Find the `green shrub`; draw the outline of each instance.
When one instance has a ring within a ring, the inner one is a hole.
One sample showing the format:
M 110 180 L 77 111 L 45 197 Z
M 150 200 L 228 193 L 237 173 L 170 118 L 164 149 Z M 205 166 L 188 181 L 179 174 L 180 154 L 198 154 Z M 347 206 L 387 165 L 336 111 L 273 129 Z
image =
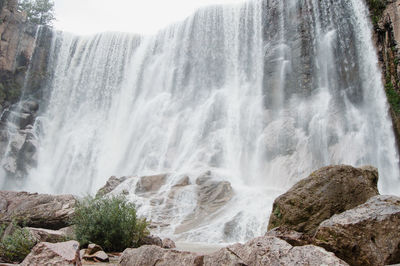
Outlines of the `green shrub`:
M 0 243 L 0 257 L 7 262 L 21 262 L 30 252 L 36 243 L 35 239 L 31 235 L 28 230 L 20 227 L 14 222 L 15 229 L 13 233 L 9 235 L 4 237 L 4 238 Z M 6 227 L 4 224 L 0 229 L 0 236 L 2 236 Z
M 366 2 L 370 10 L 371 15 L 371 19 L 375 27 L 377 25 L 379 21 L 382 16 L 383 12 L 386 7 L 386 1 L 384 0 L 367 0 Z
M 147 227 L 148 225 L 147 220 L 137 218 L 136 213 L 135 205 L 127 201 L 125 197 L 120 196 L 108 198 L 99 198 L 87 197 L 78 203 L 75 208 L 75 214 L 72 223 L 75 227 L 76 236 L 81 245 L 86 245 L 90 243 L 95 243 L 99 245 L 106 251 L 122 251 L 129 247 L 138 247 L 142 239 L 149 234 Z

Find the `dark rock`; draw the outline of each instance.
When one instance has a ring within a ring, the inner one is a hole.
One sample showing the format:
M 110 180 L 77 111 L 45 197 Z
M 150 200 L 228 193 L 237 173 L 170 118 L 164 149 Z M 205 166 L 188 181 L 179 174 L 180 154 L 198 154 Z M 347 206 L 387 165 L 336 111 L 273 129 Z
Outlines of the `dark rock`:
M 107 262 L 109 261 L 109 257 L 108 256 L 99 245 L 93 244 L 89 244 L 87 249 L 84 250 L 83 254 L 81 254 L 81 258 L 82 258 L 85 260 L 94 261 Z
M 279 197 L 275 200 L 269 222 L 269 229 L 281 226 L 300 232 L 304 232 L 312 235 L 320 223 L 334 215 L 353 208 L 365 202 L 370 198 L 379 194 L 377 187 L 378 179 L 378 172 L 374 167 L 356 168 L 349 166 L 341 165 L 339 166 L 331 166 L 323 168 L 313 173 L 308 177 L 302 180 L 295 185 L 287 192 Z
M 76 199 L 71 195 L 58 195 L 60 196 L 22 192 L 0 191 L 0 202 L 7 202 L 6 208 L 3 203 L 0 210 L 0 223 L 9 223 L 14 219 L 15 219 L 22 224 L 23 223 L 27 226 L 39 228 L 52 229 L 59 229 L 68 226 L 71 218 L 74 212 L 74 207 L 76 203 Z
M 67 242 L 59 243 L 55 244 L 51 243 L 43 242 L 36 245 L 31 252 L 24 260 L 21 264 L 22 266 L 29 265 L 74 265 L 78 266 L 82 265 L 79 254 L 79 243 L 76 241 L 69 241 Z
M 306 234 L 294 231 L 287 228 L 281 227 L 277 227 L 266 233 L 265 236 L 273 236 L 281 239 L 287 242 L 293 246 L 301 246 L 308 245 L 313 243 L 312 238 Z
M 338 256 L 352 265 L 383 265 L 400 263 L 400 198 L 392 196 L 377 196 L 372 198 L 364 204 L 340 214 L 334 216 L 320 224 L 315 236 L 315 243 L 334 253 Z

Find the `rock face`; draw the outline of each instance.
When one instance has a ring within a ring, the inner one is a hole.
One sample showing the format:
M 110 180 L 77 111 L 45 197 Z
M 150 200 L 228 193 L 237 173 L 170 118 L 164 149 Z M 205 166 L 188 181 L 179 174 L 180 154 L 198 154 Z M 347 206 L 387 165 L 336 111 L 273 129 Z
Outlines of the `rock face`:
M 307 245 L 312 243 L 312 238 L 306 234 L 298 232 L 282 227 L 277 227 L 266 233 L 265 236 L 273 236 L 281 239 L 287 242 L 293 246 L 302 246 Z
M 334 256 L 334 254 L 326 251 L 322 248 L 310 245 L 299 247 L 294 247 L 282 240 L 274 237 L 261 237 L 252 240 L 244 245 L 238 244 L 224 248 L 215 253 L 208 255 L 201 255 L 194 253 L 163 249 L 156 246 L 143 246 L 138 249 L 129 249 L 125 250 L 120 260 L 120 264 L 133 266 L 138 265 L 144 266 L 149 265 L 191 265 L 196 266 L 205 265 L 209 266 L 230 265 L 333 265 L 347 265 L 346 263 Z
M 400 198 L 392 196 L 377 196 L 372 198 L 364 204 L 333 217 L 320 224 L 315 236 L 315 243 L 330 251 L 335 252 L 336 255 L 353 265 L 386 265 L 400 263 Z
M 51 243 L 43 242 L 36 245 L 28 256 L 24 260 L 20 265 L 74 265 L 78 266 L 82 265 L 79 254 L 79 243 L 76 241 L 69 241 L 67 242 L 59 243 L 55 244 Z
M 69 225 L 69 220 L 73 214 L 76 200 L 72 195 L 65 195 L 57 196 L 41 194 L 33 194 L 25 192 L 20 192 L 0 191 L 0 223 L 9 223 L 14 219 L 28 226 L 39 228 L 54 229 L 59 229 Z
M 101 188 L 100 188 L 96 194 L 96 197 L 101 197 L 109 193 L 113 190 L 119 185 L 125 181 L 129 177 L 124 177 L 118 178 L 114 176 L 110 177 L 106 184 Z
M 284 226 L 295 231 L 313 234 L 320 223 L 334 215 L 353 208 L 365 202 L 370 198 L 379 194 L 377 189 L 378 177 L 378 173 L 376 169 L 372 167 L 356 168 L 349 166 L 341 165 L 339 166 L 331 166 L 323 168 L 313 173 L 308 177 L 302 180 L 295 185 L 287 192 L 276 199 L 273 205 L 273 209 L 270 217 L 268 229 L 271 229 L 280 226 Z
M 30 233 L 37 243 L 44 242 L 57 243 L 66 241 L 67 235 L 64 231 L 60 230 L 53 230 L 37 228 L 27 227 L 26 228 Z
M 140 177 L 136 187 L 136 193 L 156 192 L 165 184 L 167 176 L 167 174 L 160 174 L 162 175 L 146 176 Z

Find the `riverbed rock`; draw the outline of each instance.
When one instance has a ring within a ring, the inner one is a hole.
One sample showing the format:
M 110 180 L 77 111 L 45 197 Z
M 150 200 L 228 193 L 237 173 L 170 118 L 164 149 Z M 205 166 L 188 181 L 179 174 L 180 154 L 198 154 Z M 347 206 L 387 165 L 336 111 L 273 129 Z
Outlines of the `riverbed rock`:
M 135 193 L 139 193 L 156 192 L 165 184 L 167 176 L 169 176 L 166 174 L 160 174 L 162 175 L 144 176 L 140 177 L 137 184 L 136 188 Z
M 293 246 L 302 246 L 307 245 L 312 243 L 312 238 L 306 234 L 294 231 L 290 229 L 283 227 L 278 227 L 269 231 L 264 235 L 267 236 L 273 236 L 281 239 L 287 242 Z
M 70 225 L 68 224 L 74 212 L 74 207 L 76 203 L 76 199 L 71 195 L 51 195 L 22 192 L 0 191 L 0 202 L 1 202 L 6 204 L 0 204 L 0 223 L 9 223 L 14 219 L 20 223 L 30 227 L 50 229 L 57 230 Z
M 157 236 L 152 235 L 148 235 L 148 236 L 143 237 L 141 243 L 143 245 L 153 245 L 161 247 L 163 246 L 163 242 L 161 238 Z
M 372 198 L 364 204 L 340 214 L 334 216 L 320 224 L 315 236 L 315 243 L 334 253 L 338 256 L 352 265 L 386 265 L 400 263 L 400 198 L 392 196 L 377 196 Z
M 166 238 L 162 240 L 162 248 L 167 249 L 171 249 L 176 248 L 176 245 L 174 241 L 168 238 Z
M 139 248 L 135 249 L 126 249 L 123 253 L 121 257 L 119 262 L 121 266 L 146 266 L 161 265 L 165 266 L 188 265 L 194 265 L 198 266 L 202 265 L 203 256 L 199 255 L 195 253 L 178 251 L 176 250 L 164 249 L 160 247 L 152 245 L 153 246 L 143 246 Z
M 107 262 L 109 261 L 109 257 L 108 256 L 99 245 L 93 244 L 89 244 L 87 250 L 86 248 L 83 252 L 81 251 L 83 254 L 81 254 L 81 258 L 85 259 L 83 260 L 94 261 Z
M 268 229 L 272 229 L 279 226 L 284 226 L 295 231 L 307 233 L 312 235 L 320 223 L 334 215 L 353 208 L 364 203 L 370 198 L 379 194 L 377 187 L 378 179 L 378 174 L 377 169 L 370 166 L 359 168 L 343 165 L 325 167 L 313 173 L 308 177 L 302 180 L 295 185 L 287 192 L 279 197 L 274 201 L 273 208 L 270 218 Z
M 105 185 L 101 188 L 100 188 L 96 194 L 96 197 L 101 197 L 111 192 L 112 191 L 119 185 L 129 178 L 130 177 L 124 177 L 118 178 L 114 176 L 113 176 L 109 178 Z
M 332 253 L 325 250 L 319 247 L 310 245 L 299 247 L 294 247 L 279 238 L 273 237 L 260 237 L 250 241 L 245 244 L 237 244 L 221 249 L 214 253 L 207 255 L 200 255 L 196 253 L 164 249 L 156 246 L 143 246 L 138 249 L 129 249 L 125 250 L 120 260 L 120 264 L 133 266 L 138 265 L 144 266 L 151 265 L 188 265 L 199 266 L 204 265 L 209 266 L 232 265 L 328 265 L 349 265 L 338 258 Z
M 42 242 L 57 243 L 66 241 L 67 237 L 66 233 L 61 230 L 53 230 L 38 228 L 29 227 L 25 227 L 36 241 L 38 243 Z
M 57 244 L 44 242 L 38 244 L 33 248 L 31 252 L 24 260 L 20 265 L 24 266 L 27 265 L 74 265 L 78 266 L 82 265 L 79 254 L 79 243 L 76 241 L 67 241 L 69 242 L 55 243 Z

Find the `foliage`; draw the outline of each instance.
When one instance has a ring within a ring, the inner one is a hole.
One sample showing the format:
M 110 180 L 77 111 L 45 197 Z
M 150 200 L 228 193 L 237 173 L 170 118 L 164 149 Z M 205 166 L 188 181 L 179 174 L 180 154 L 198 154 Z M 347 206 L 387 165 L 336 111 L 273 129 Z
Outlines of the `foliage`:
M 19 10 L 22 11 L 26 12 L 28 21 L 38 25 L 46 25 L 51 26 L 55 18 L 54 15 L 54 1 L 52 0 L 20 0 L 19 5 Z
M 367 4 L 370 10 L 371 15 L 371 19 L 373 23 L 374 26 L 376 26 L 381 18 L 386 6 L 386 1 L 384 0 L 366 0 Z
M 148 222 L 144 219 L 137 218 L 135 205 L 127 201 L 126 197 L 120 196 L 115 196 L 110 198 L 99 198 L 87 197 L 78 203 L 75 208 L 75 214 L 72 222 L 75 226 L 75 231 L 77 238 L 81 245 L 86 245 L 90 243 L 95 243 L 101 246 L 106 251 L 122 251 L 129 247 L 138 247 L 142 239 L 150 233 L 147 228 Z
M 0 257 L 4 260 L 8 262 L 21 262 L 30 252 L 36 243 L 35 239 L 33 238 L 28 230 L 20 227 L 13 221 L 14 232 L 9 235 L 4 237 L 0 242 Z M 3 225 L 0 229 L 0 236 L 2 236 L 7 226 Z
M 393 110 L 398 114 L 400 113 L 400 97 L 399 95 L 394 88 L 394 87 L 391 81 L 387 81 L 385 85 L 385 89 L 388 100 L 389 103 Z

